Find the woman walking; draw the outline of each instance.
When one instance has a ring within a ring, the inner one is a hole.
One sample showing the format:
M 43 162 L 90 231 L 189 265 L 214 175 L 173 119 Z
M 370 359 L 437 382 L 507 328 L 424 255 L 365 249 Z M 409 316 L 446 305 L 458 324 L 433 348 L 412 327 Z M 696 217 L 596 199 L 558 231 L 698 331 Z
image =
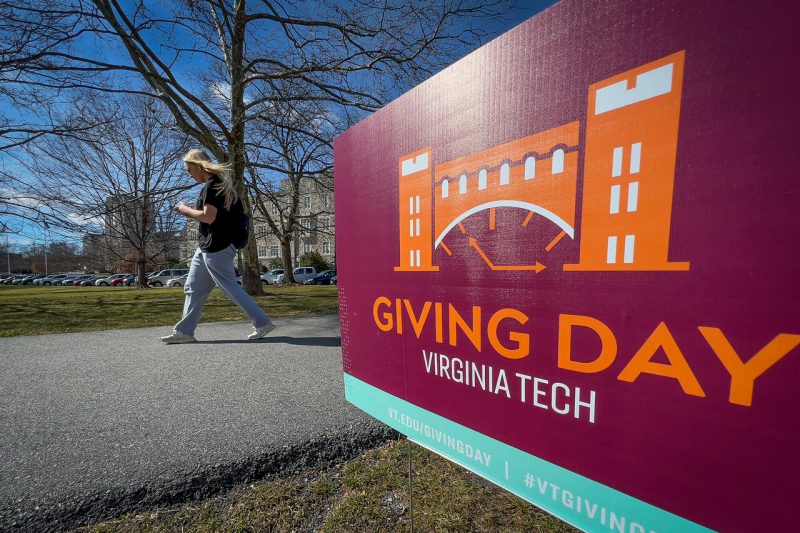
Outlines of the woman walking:
M 251 340 L 260 339 L 273 331 L 276 327 L 251 296 L 237 283 L 233 263 L 236 251 L 231 239 L 236 221 L 230 209 L 238 199 L 232 180 L 229 166 L 212 162 L 207 155 L 200 150 L 190 150 L 183 159 L 186 170 L 196 182 L 204 184 L 194 209 L 181 202 L 173 209 L 178 213 L 199 222 L 198 247 L 194 254 L 184 288 L 185 300 L 182 319 L 175 325 L 173 333 L 160 339 L 167 344 L 179 344 L 195 342 L 194 332 L 199 320 L 204 303 L 216 284 L 220 289 L 250 317 L 254 329 L 247 337 Z

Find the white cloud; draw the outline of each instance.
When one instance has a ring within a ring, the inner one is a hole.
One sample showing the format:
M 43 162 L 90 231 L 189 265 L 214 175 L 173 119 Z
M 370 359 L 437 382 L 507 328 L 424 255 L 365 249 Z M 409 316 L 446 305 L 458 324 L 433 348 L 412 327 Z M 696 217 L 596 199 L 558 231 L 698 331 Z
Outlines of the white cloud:
M 230 84 L 226 82 L 215 82 L 210 85 L 211 97 L 221 101 L 228 106 L 231 101 L 231 97 L 232 89 Z M 246 104 L 252 100 L 244 96 L 244 103 Z
M 67 217 L 69 221 L 77 225 L 85 226 L 89 225 L 98 226 L 104 226 L 104 221 L 103 217 L 99 216 L 93 216 L 87 217 L 86 215 L 77 213 L 69 213 Z
M 44 207 L 44 203 L 40 200 L 15 189 L 7 188 L 0 188 L 0 198 L 13 205 L 25 208 L 39 208 Z

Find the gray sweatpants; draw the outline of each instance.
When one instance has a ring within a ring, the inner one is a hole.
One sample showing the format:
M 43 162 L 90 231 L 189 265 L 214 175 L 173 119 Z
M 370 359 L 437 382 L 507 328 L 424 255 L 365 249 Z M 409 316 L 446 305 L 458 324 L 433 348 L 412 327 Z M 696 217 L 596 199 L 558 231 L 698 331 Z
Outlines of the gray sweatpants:
M 175 326 L 175 330 L 188 335 L 193 335 L 200 318 L 205 301 L 216 284 L 231 300 L 249 316 L 254 327 L 260 327 L 271 322 L 269 318 L 250 295 L 237 283 L 233 263 L 236 251 L 233 245 L 219 252 L 209 253 L 203 252 L 198 248 L 194 254 L 184 288 L 185 298 L 183 317 Z

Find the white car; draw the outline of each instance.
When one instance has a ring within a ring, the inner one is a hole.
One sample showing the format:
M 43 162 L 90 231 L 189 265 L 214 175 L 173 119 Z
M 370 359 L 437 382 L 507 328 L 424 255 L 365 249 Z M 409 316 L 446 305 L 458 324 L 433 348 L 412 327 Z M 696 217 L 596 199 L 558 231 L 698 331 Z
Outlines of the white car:
M 268 284 L 274 284 L 279 283 L 283 281 L 284 269 L 274 269 L 269 271 L 268 271 L 261 274 L 261 279 L 263 283 Z
M 303 283 L 308 280 L 316 276 L 317 274 L 315 267 L 297 267 L 292 272 L 295 283 Z
M 174 278 L 180 277 L 189 272 L 189 269 L 166 269 L 156 273 L 148 278 L 148 285 L 158 287 L 164 286 L 168 281 Z
M 167 287 L 181 287 L 185 285 L 188 275 L 188 273 L 179 277 L 168 280 L 166 284 Z

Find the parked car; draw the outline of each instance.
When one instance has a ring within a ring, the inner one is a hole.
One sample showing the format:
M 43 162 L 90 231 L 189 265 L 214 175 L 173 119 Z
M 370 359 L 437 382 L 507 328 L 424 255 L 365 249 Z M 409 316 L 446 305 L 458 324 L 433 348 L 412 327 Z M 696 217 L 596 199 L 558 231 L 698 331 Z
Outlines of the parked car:
M 166 284 L 167 287 L 182 287 L 185 285 L 188 275 L 188 273 L 181 276 L 168 280 Z
M 95 286 L 95 282 L 99 279 L 103 278 L 105 276 L 92 275 L 87 278 L 83 280 L 80 281 L 79 285 L 82 286 Z
M 80 274 L 67 274 L 62 278 L 53 280 L 51 285 L 66 286 L 71 286 L 75 279 L 81 276 Z
M 122 287 L 126 286 L 127 282 L 132 280 L 136 277 L 132 274 L 128 274 L 123 277 L 117 278 L 113 280 L 112 279 L 111 286 L 117 286 Z
M 274 284 L 279 283 L 278 279 L 280 278 L 282 283 L 284 271 L 283 269 L 274 269 L 268 271 L 261 274 L 261 279 L 264 284 Z
M 80 286 L 82 282 L 88 279 L 93 277 L 92 275 L 84 274 L 85 275 L 80 275 L 75 277 L 70 283 L 64 282 L 62 282 L 62 285 L 65 285 Z
M 188 273 L 190 269 L 165 269 L 148 278 L 148 284 L 152 286 L 159 287 L 163 286 L 171 279 L 176 278 Z
M 128 287 L 135 286 L 139 285 L 139 280 L 138 282 L 139 277 L 134 275 L 135 276 L 129 277 L 131 278 L 126 278 L 124 285 Z
M 33 284 L 35 280 L 40 279 L 45 277 L 47 275 L 41 274 L 37 274 L 39 275 L 31 275 L 26 277 L 22 279 L 20 284 L 23 285 L 31 285 Z
M 18 280 L 22 281 L 21 280 L 28 276 L 26 275 L 13 275 L 4 279 L 2 283 L 6 285 L 7 285 L 20 284 L 18 283 L 14 283 Z
M 308 280 L 314 277 L 317 273 L 315 267 L 300 267 L 293 269 L 292 274 L 296 283 L 303 283 Z
M 57 283 L 61 283 L 59 282 L 68 276 L 65 274 L 58 274 L 56 275 L 50 275 L 35 281 L 34 283 L 39 282 L 39 285 L 48 286 L 53 285 Z
M 336 271 L 326 270 L 310 279 L 307 280 L 303 283 L 311 285 L 328 285 L 332 284 L 332 278 L 336 278 Z
M 121 278 L 126 276 L 129 274 L 114 274 L 107 277 L 102 277 L 95 281 L 95 286 L 109 286 L 114 279 Z

